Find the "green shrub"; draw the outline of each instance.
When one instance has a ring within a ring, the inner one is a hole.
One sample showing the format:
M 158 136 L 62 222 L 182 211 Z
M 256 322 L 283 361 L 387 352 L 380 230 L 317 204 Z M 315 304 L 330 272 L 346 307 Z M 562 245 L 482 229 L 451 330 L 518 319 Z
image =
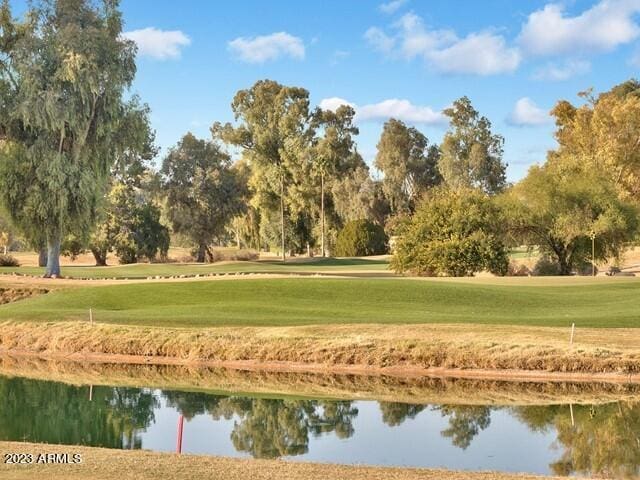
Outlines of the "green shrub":
M 533 274 L 536 276 L 553 276 L 560 275 L 560 267 L 557 261 L 555 261 L 548 256 L 546 255 L 540 257 L 533 269 Z
M 508 253 L 503 241 L 501 211 L 492 199 L 480 191 L 469 189 L 453 191 L 442 189 L 435 189 L 423 201 L 410 221 L 399 229 L 391 266 L 399 273 L 407 272 L 417 275 L 435 276 L 439 275 L 456 276 L 469 276 L 481 271 L 487 271 L 504 276 L 508 271 Z
M 10 255 L 6 254 L 0 254 L 0 267 L 19 267 L 20 265 L 19 261 L 14 257 Z
M 336 239 L 335 252 L 335 256 L 346 257 L 363 256 L 383 254 L 387 252 L 387 237 L 382 227 L 367 220 L 362 219 L 348 222 L 338 234 Z

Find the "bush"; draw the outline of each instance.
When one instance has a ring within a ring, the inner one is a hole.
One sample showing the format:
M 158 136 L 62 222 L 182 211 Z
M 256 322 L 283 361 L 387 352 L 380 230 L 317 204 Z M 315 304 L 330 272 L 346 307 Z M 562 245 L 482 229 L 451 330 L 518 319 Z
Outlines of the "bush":
M 241 261 L 253 261 L 259 259 L 259 253 L 254 250 L 239 250 L 232 253 L 232 260 Z
M 10 255 L 6 254 L 0 254 L 0 267 L 19 267 L 20 265 L 19 261 L 14 257 Z
M 509 265 L 507 275 L 510 276 L 528 276 L 532 274 L 531 270 L 527 266 L 523 264 L 518 264 L 512 261 Z
M 573 271 L 578 275 L 585 276 L 589 276 L 593 275 L 595 269 L 596 275 L 598 271 L 597 266 L 594 270 L 592 263 L 590 261 L 582 260 L 575 263 Z
M 558 263 L 554 261 L 548 256 L 545 255 L 540 258 L 535 265 L 533 270 L 533 274 L 537 276 L 553 276 L 560 275 L 560 268 Z
M 334 252 L 336 256 L 345 257 L 376 255 L 387 253 L 387 244 L 388 240 L 383 228 L 367 220 L 362 219 L 348 222 L 340 232 L 338 233 Z
M 216 249 L 212 249 L 208 255 L 207 253 L 207 259 L 209 263 L 214 263 L 220 261 L 251 261 L 259 259 L 259 253 L 254 250 L 242 249 L 238 250 Z
M 408 272 L 418 275 L 470 276 L 477 272 L 486 271 L 500 275 L 507 275 L 509 262 L 506 248 L 503 241 L 501 211 L 492 199 L 480 191 L 465 189 L 453 191 L 442 189 L 435 189 L 420 205 L 409 223 L 400 228 L 391 265 L 398 273 Z

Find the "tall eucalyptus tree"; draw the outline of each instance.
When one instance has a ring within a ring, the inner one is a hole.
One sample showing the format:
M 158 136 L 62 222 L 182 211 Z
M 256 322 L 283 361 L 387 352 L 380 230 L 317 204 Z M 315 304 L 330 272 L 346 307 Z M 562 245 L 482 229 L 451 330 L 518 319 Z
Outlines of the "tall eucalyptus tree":
M 13 222 L 33 244 L 47 244 L 47 265 L 45 277 L 60 276 L 59 260 L 61 240 L 68 231 L 88 231 L 93 224 L 98 204 L 108 185 L 111 168 L 120 151 L 127 148 L 126 144 L 130 136 L 123 127 L 128 105 L 123 94 L 132 84 L 136 71 L 135 60 L 136 48 L 134 42 L 122 38 L 122 19 L 118 0 L 42 0 L 33 2 L 22 20 L 13 19 L 8 1 L 4 0 L 0 6 L 0 197 Z
M 285 209 L 288 202 L 291 206 L 298 201 L 298 192 L 291 188 L 304 175 L 305 165 L 313 135 L 308 91 L 302 88 L 285 86 L 271 80 L 260 80 L 249 89 L 238 91 L 231 104 L 238 126 L 217 123 L 212 126 L 212 134 L 224 142 L 244 149 L 245 157 L 251 162 L 253 173 L 253 183 L 257 191 L 256 195 L 265 199 L 262 203 L 267 204 L 271 198 L 277 199 L 279 205 L 282 260 L 286 261 L 285 220 Z

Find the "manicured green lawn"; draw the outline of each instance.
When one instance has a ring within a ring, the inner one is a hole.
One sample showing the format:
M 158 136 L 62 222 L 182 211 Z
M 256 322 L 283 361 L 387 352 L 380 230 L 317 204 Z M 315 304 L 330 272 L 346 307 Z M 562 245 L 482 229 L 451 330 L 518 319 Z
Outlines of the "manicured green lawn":
M 104 267 L 84 266 L 62 266 L 62 272 L 63 276 L 74 278 L 124 278 L 137 279 L 155 276 L 192 276 L 197 274 L 204 275 L 212 273 L 233 273 L 237 272 L 254 273 L 339 273 L 346 270 L 355 270 L 390 273 L 387 261 L 361 258 L 347 258 L 341 259 L 327 258 L 301 262 L 297 261 L 291 261 L 284 264 L 279 261 L 254 261 L 213 264 L 143 264 L 121 265 Z M 37 267 L 0 267 L 0 274 L 15 272 L 32 275 L 42 275 L 45 269 Z
M 170 326 L 265 325 L 289 325 L 347 323 L 455 323 L 460 322 L 548 326 L 567 326 L 574 322 L 581 327 L 640 327 L 640 282 L 633 279 L 605 279 L 567 283 L 556 281 L 548 286 L 531 286 L 519 284 L 488 284 L 477 282 L 431 281 L 404 279 L 350 279 L 299 278 L 295 279 L 253 279 L 185 282 L 158 282 L 73 288 L 56 291 L 40 297 L 0 306 L 0 320 L 31 320 L 36 321 L 87 320 L 90 307 L 97 322 Z

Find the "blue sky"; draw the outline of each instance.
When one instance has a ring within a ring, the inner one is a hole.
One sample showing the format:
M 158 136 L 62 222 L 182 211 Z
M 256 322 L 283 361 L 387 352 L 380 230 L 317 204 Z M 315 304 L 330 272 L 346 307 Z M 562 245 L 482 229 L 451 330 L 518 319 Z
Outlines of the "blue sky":
M 334 106 L 344 101 L 355 105 L 360 131 L 357 148 L 371 164 L 384 119 L 393 116 L 419 128 L 431 141 L 439 142 L 446 128 L 440 111 L 461 95 L 468 95 L 476 108 L 493 122 L 494 130 L 505 137 L 505 157 L 510 181 L 520 179 L 532 163 L 544 161 L 546 150 L 553 147 L 553 124 L 546 113 L 560 97 L 579 102 L 576 93 L 592 86 L 598 92 L 636 75 L 640 65 L 640 0 L 571 0 L 556 2 L 514 0 L 381 0 L 375 1 L 353 0 L 292 1 L 122 0 L 126 33 L 139 44 L 138 73 L 133 90 L 152 107 L 152 121 L 163 153 L 187 131 L 205 137 L 212 122 L 233 120 L 229 104 L 236 91 L 264 78 L 309 89 L 313 105 Z M 16 13 L 24 9 L 24 0 L 13 0 Z

